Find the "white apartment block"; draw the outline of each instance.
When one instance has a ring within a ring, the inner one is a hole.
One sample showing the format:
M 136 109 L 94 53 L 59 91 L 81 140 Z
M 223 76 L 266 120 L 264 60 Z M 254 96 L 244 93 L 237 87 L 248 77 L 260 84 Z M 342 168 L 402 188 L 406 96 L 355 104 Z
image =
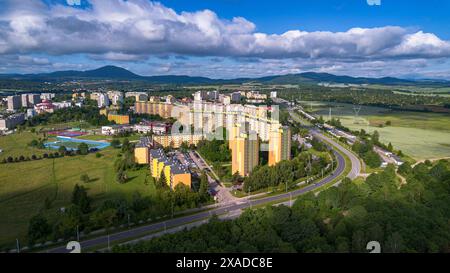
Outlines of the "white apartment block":
M 250 130 L 255 131 L 263 141 L 268 141 L 270 132 L 280 127 L 279 121 L 268 119 L 268 108 L 264 106 L 245 105 L 235 104 L 226 105 L 222 104 L 200 101 L 196 101 L 192 104 L 189 124 L 194 126 L 195 133 L 199 133 L 208 134 L 214 132 L 217 128 L 222 127 L 230 131 L 234 125 L 247 122 L 250 126 Z

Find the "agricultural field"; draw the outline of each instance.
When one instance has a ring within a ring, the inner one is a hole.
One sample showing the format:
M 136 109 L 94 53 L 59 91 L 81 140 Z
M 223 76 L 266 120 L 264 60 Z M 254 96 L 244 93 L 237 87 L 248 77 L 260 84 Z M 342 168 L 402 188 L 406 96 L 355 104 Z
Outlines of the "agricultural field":
M 386 143 L 391 142 L 395 148 L 400 150 L 417 160 L 430 159 L 450 156 L 450 115 L 447 114 L 418 112 L 398 111 L 393 111 L 389 109 L 377 107 L 362 106 L 357 117 L 353 105 L 340 103 L 319 103 L 315 102 L 312 107 L 315 114 L 322 115 L 326 121 L 329 117 L 329 110 L 331 107 L 331 116 L 340 118 L 343 125 L 353 130 L 363 129 L 370 132 L 377 130 L 380 134 L 380 140 Z M 311 106 L 309 103 L 305 103 L 305 108 L 309 110 Z M 390 122 L 391 125 L 385 125 Z
M 76 183 L 87 187 L 89 196 L 93 199 L 94 206 L 107 199 L 121 197 L 129 198 L 137 192 L 144 196 L 152 195 L 154 191 L 154 184 L 150 183 L 149 172 L 144 168 L 140 170 L 127 172 L 130 179 L 126 184 L 118 184 L 115 178 L 114 163 L 118 157 L 119 151 L 110 147 L 99 152 L 103 155 L 98 159 L 94 153 L 86 156 L 78 156 L 50 159 L 46 159 L 16 163 L 0 164 L 0 215 L 2 215 L 0 222 L 0 246 L 9 245 L 13 248 L 15 238 L 24 238 L 27 232 L 28 224 L 30 218 L 40 212 L 50 217 L 56 217 L 60 208 L 66 206 L 70 203 L 72 191 Z M 4 150 L 5 155 L 27 155 L 34 154 L 39 155 L 46 151 L 28 147 L 27 143 L 33 139 L 33 133 L 27 132 L 0 138 L 0 147 Z M 87 184 L 80 181 L 81 174 L 87 174 L 91 180 Z M 50 209 L 45 209 L 45 199 L 52 201 Z M 4 156 L 2 152 L 0 159 Z

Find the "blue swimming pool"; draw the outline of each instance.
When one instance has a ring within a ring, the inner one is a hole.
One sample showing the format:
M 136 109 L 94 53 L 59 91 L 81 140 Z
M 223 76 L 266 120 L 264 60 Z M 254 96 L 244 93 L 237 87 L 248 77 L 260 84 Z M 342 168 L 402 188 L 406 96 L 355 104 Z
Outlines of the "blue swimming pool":
M 78 149 L 78 145 L 81 143 L 85 143 L 88 145 L 89 149 L 98 149 L 100 150 L 106 148 L 110 146 L 109 142 L 96 141 L 80 139 L 58 136 L 56 141 L 50 142 L 45 143 L 44 146 L 48 148 L 54 149 L 58 149 L 62 146 L 66 147 L 67 150 L 74 151 Z

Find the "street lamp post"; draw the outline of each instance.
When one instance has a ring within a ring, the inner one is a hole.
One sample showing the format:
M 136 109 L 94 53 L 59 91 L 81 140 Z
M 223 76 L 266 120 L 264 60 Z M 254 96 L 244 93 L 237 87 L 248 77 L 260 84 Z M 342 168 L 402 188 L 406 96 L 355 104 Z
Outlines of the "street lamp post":
M 250 198 L 251 186 L 249 186 L 248 197 L 248 201 L 250 206 L 250 210 L 252 208 L 252 204 L 250 200 Z
M 19 240 L 17 237 L 16 241 L 16 245 L 17 253 L 20 253 L 20 249 Z

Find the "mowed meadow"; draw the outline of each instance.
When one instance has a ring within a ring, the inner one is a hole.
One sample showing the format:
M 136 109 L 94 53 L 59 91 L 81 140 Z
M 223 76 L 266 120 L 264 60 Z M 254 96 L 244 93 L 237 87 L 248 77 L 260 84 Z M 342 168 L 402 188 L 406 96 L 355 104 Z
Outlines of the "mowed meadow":
M 341 103 L 323 103 L 314 103 L 312 107 L 314 113 L 321 115 L 327 120 L 331 109 L 331 117 L 340 118 L 343 125 L 353 130 L 358 130 L 363 129 L 370 132 L 377 130 L 380 134 L 380 140 L 386 143 L 391 142 L 395 148 L 400 150 L 417 160 L 441 158 L 450 156 L 450 115 L 445 113 L 414 112 L 408 111 L 397 111 L 379 107 L 362 106 L 357 117 L 353 105 Z M 311 107 L 309 103 L 304 103 L 307 110 Z M 386 125 L 389 121 L 391 125 Z
M 94 206 L 107 199 L 119 197 L 131 198 L 134 193 L 138 192 L 142 195 L 151 195 L 154 191 L 154 183 L 147 183 L 149 172 L 145 169 L 127 173 L 131 180 L 124 184 L 117 183 L 115 177 L 114 163 L 121 151 L 111 148 L 100 151 L 101 157 L 91 154 L 84 156 L 76 156 L 14 163 L 0 164 L 0 223 L 0 247 L 9 247 L 14 248 L 15 238 L 25 238 L 30 218 L 41 212 L 51 217 L 57 217 L 59 209 L 70 204 L 73 188 L 77 183 L 87 188 L 89 196 L 93 199 Z M 27 143 L 38 136 L 29 132 L 22 133 L 0 138 L 0 149 L 5 150 L 0 155 L 0 160 L 8 156 L 29 156 L 33 154 L 40 155 L 47 151 L 28 147 Z M 91 180 L 86 183 L 81 182 L 80 178 L 81 174 L 87 174 Z M 49 209 L 45 208 L 45 199 L 52 201 Z

